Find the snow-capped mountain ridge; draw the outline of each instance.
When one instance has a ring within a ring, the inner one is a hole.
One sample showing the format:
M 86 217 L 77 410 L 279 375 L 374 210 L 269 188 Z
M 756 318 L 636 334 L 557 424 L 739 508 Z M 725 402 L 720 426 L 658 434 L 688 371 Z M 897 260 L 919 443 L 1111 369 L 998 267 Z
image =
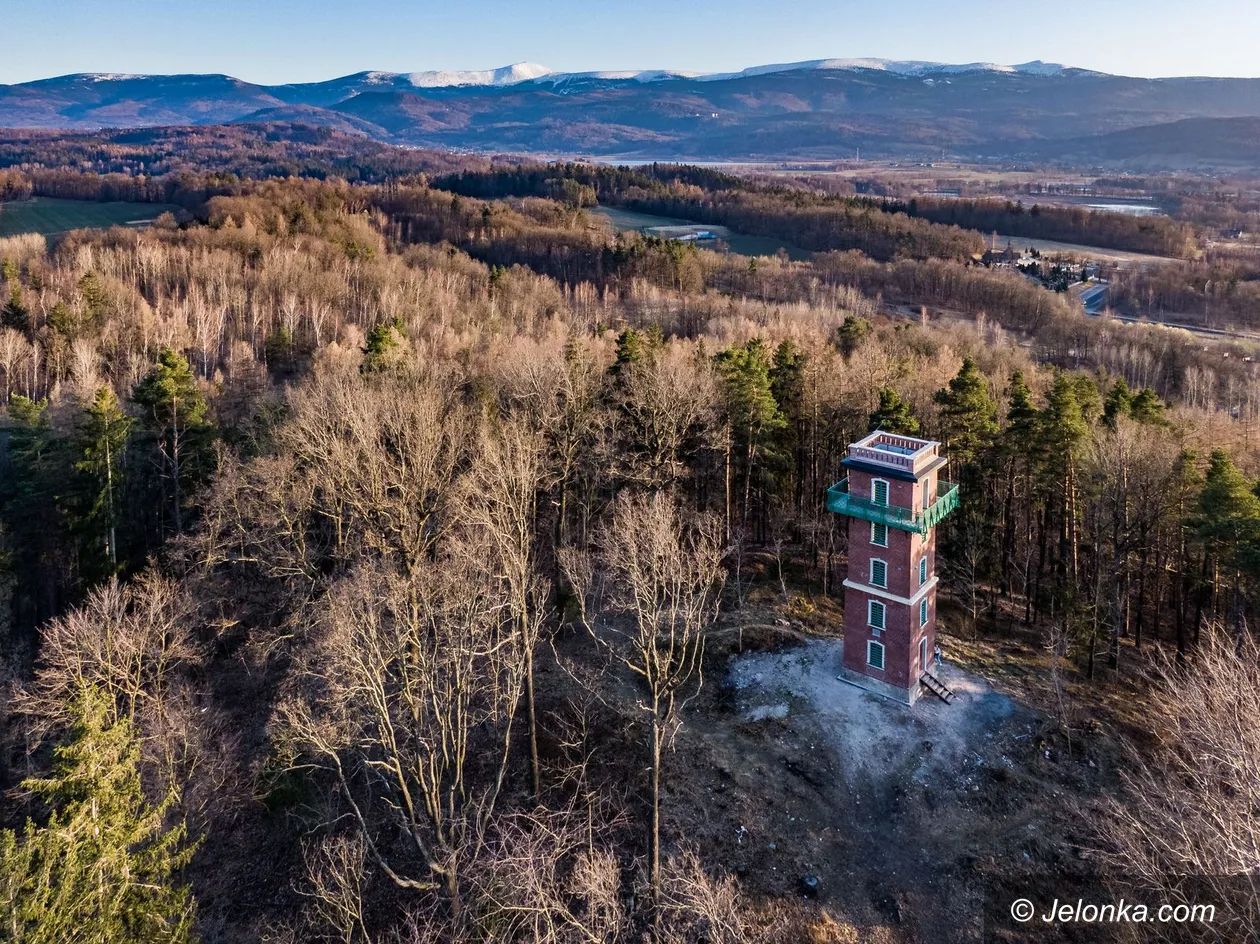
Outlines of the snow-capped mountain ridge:
M 132 75 L 101 72 L 56 77 L 0 87 L 0 128 L 74 129 L 204 126 L 238 123 L 323 127 L 401 145 L 509 152 L 702 160 L 769 158 L 829 159 L 855 155 L 903 158 L 952 154 L 1022 160 L 1032 153 L 1048 160 L 1062 148 L 1087 153 L 1130 155 L 1147 146 L 1150 153 L 1222 155 L 1235 162 L 1255 141 L 1253 125 L 1210 125 L 1201 149 L 1197 124 L 1169 126 L 1183 120 L 1260 119 L 1260 78 L 1145 78 L 1120 76 L 1038 62 L 1010 65 L 875 59 L 820 59 L 759 65 L 733 73 L 691 74 L 663 69 L 557 72 L 531 62 L 475 71 L 359 72 L 315 82 L 263 85 L 221 74 Z M 1099 136 L 1133 131 L 1127 138 L 1091 143 Z
M 872 70 L 910 76 L 924 76 L 938 74 L 958 74 L 970 72 L 988 72 L 1012 74 L 1058 75 L 1068 68 L 1058 63 L 1048 63 L 1038 60 L 1012 65 L 983 62 L 956 64 L 914 60 L 896 60 L 877 58 L 832 58 L 755 66 L 733 73 L 712 73 L 700 76 L 701 80 L 721 80 L 786 72 L 831 70 L 838 71 Z
M 836 71 L 871 70 L 909 76 L 925 76 L 974 72 L 1052 76 L 1067 71 L 1067 66 L 1038 60 L 1012 65 L 983 62 L 956 64 L 914 60 L 897 60 L 877 58 L 832 58 L 796 62 L 756 65 L 739 71 L 707 73 L 681 69 L 606 70 L 559 72 L 537 63 L 519 62 L 497 68 L 477 70 L 430 70 L 407 73 L 376 71 L 361 73 L 364 85 L 407 86 L 426 89 L 476 87 L 502 87 L 533 83 L 555 86 L 584 83 L 629 81 L 644 83 L 684 79 L 703 81 L 719 81 L 790 72 L 831 70 Z

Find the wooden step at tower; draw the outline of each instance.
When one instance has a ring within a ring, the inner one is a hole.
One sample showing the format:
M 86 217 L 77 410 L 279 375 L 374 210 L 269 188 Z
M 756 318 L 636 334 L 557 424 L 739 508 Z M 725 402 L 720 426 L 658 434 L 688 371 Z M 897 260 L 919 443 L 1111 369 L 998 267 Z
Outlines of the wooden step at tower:
M 923 687 L 947 704 L 951 704 L 956 695 L 953 691 L 934 675 L 929 671 L 924 670 L 920 677 L 920 682 Z

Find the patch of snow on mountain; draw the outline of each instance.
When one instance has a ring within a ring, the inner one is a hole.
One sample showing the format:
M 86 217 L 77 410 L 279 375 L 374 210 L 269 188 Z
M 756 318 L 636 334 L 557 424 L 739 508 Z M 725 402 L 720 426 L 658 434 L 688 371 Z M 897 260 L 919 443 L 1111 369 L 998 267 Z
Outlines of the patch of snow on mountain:
M 1064 66 L 1039 60 L 1016 65 L 1008 65 L 984 62 L 953 64 L 915 60 L 894 60 L 878 58 L 833 58 L 754 66 L 734 73 L 714 73 L 700 77 L 705 80 L 719 80 L 798 71 L 835 70 L 874 70 L 909 76 L 921 76 L 939 74 L 954 74 L 978 71 L 1043 75 L 1054 75 L 1064 71 Z
M 703 73 L 683 70 L 605 70 L 567 73 L 553 73 L 536 80 L 541 83 L 558 84 L 589 81 L 632 81 L 644 83 L 683 78 L 704 78 Z
M 455 86 L 506 86 L 544 77 L 552 74 L 552 70 L 536 63 L 521 62 L 495 69 L 462 71 L 436 70 L 411 73 L 408 77 L 411 85 L 422 88 L 435 88 Z

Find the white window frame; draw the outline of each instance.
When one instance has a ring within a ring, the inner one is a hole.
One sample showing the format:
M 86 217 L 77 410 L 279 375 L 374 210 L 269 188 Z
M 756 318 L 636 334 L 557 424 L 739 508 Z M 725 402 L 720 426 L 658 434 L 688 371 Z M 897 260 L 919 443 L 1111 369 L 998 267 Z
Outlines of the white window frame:
M 881 478 L 873 478 L 871 481 L 871 503 L 885 507 L 889 506 L 890 492 L 890 485 L 889 481 Z M 884 490 L 884 499 L 882 502 L 877 498 L 878 488 L 882 483 Z
M 928 560 L 926 552 L 920 559 L 918 569 L 918 577 L 919 575 L 918 585 L 922 586 L 927 582 L 928 576 Z
M 888 529 L 887 525 L 876 522 L 871 522 L 871 543 L 873 546 L 884 547 L 889 547 L 888 536 Z M 876 528 L 883 528 L 883 542 L 877 540 L 876 535 L 877 533 Z
M 926 626 L 928 621 L 930 611 L 928 598 L 926 596 L 919 602 L 919 610 L 920 628 Z
M 888 566 L 886 560 L 879 558 L 871 558 L 869 564 L 869 582 L 871 586 L 887 589 Z M 876 565 L 882 565 L 883 572 L 881 581 L 876 579 Z
M 886 628 L 887 620 L 887 606 L 883 602 L 875 600 L 868 600 L 868 626 L 874 629 L 882 631 Z M 878 623 L 874 621 L 875 607 L 879 608 L 880 619 Z
M 919 652 L 920 656 L 920 671 L 924 672 L 928 670 L 929 666 L 928 660 L 927 637 L 923 636 L 920 642 Z
M 868 640 L 867 645 L 867 666 L 884 672 L 886 662 L 885 646 L 881 643 L 873 640 Z M 877 650 L 879 654 L 879 664 L 873 661 L 872 656 Z

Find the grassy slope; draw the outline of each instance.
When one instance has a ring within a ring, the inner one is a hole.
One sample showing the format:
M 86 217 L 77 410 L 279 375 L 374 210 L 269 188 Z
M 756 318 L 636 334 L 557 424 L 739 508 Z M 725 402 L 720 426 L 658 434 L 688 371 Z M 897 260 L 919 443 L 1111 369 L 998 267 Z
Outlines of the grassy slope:
M 119 202 L 97 202 L 37 197 L 27 201 L 0 204 L 0 237 L 29 233 L 52 235 L 79 228 L 102 228 L 142 221 L 149 222 L 165 211 L 176 211 L 176 207 L 163 204 Z

